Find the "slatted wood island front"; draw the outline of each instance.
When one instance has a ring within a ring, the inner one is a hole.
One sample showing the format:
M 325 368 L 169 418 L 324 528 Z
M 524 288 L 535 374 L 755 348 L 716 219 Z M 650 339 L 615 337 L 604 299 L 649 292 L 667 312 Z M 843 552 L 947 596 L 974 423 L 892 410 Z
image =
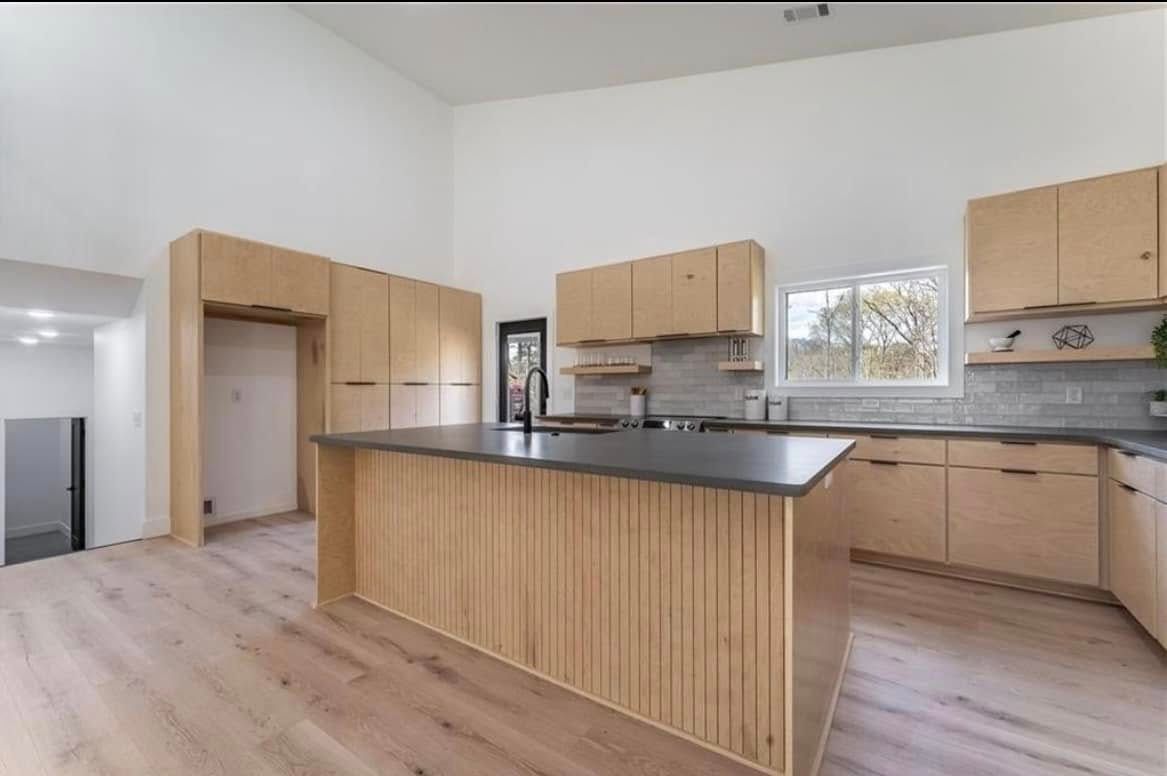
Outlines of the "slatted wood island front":
M 842 469 L 827 473 L 801 497 L 693 484 L 421 452 L 318 444 L 318 605 L 353 594 L 610 706 L 771 773 L 807 775 L 816 772 L 850 642 L 848 587 L 849 535 L 840 500 Z

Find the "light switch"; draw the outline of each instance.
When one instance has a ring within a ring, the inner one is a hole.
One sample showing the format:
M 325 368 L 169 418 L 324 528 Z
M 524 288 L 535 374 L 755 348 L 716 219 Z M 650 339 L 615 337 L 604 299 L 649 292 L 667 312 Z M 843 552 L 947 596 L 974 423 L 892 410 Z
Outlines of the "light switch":
M 1066 404 L 1081 404 L 1083 401 L 1083 390 L 1081 386 L 1066 386 Z
M 133 428 L 142 428 L 143 424 L 143 414 L 141 410 L 134 410 L 131 416 Z

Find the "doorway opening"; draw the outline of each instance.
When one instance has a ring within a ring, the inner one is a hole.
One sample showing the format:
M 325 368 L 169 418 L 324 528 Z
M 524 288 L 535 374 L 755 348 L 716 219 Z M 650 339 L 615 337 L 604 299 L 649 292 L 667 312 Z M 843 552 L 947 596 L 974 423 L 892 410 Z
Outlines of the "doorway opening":
M 498 349 L 498 416 L 500 422 L 512 422 L 522 410 L 524 386 L 528 372 L 533 367 L 538 366 L 546 370 L 546 318 L 499 323 Z M 546 414 L 546 403 L 538 386 L 533 383 L 531 394 L 531 405 L 534 415 Z
M 85 418 L 62 418 L 10 419 L 5 421 L 5 561 L 8 565 L 62 555 L 86 549 L 86 482 L 85 459 L 86 441 Z

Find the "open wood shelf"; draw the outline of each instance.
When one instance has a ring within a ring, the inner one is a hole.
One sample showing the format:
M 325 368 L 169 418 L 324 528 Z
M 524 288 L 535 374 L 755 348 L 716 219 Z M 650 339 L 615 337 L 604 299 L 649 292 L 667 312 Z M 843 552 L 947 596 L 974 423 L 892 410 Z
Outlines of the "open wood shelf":
M 627 374 L 646 374 L 651 372 L 651 366 L 639 364 L 623 365 L 570 366 L 560 368 L 560 375 L 604 375 Z
M 764 372 L 764 365 L 762 361 L 723 361 L 718 364 L 718 371 L 737 372 Z
M 984 352 L 966 353 L 965 365 L 1043 363 L 1105 361 L 1122 360 L 1148 360 L 1154 358 L 1154 351 L 1152 346 L 1148 344 L 1133 346 L 1092 346 L 1080 350 L 1062 349 L 998 352 Z

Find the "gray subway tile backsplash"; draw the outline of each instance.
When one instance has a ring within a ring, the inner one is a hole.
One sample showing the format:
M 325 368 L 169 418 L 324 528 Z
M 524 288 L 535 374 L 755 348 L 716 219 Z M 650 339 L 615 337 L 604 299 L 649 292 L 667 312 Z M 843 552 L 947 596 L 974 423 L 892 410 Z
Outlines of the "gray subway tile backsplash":
M 874 401 L 851 398 L 799 397 L 790 398 L 790 420 L 801 420 L 1055 427 L 1167 429 L 1167 420 L 1148 416 L 1149 392 L 1167 385 L 1167 373 L 1150 361 L 1076 363 L 1071 364 L 993 365 L 965 367 L 965 395 L 960 398 L 884 398 Z M 652 344 L 652 372 L 646 375 L 577 377 L 575 391 L 576 413 L 627 414 L 630 388 L 637 384 L 649 388 L 648 411 L 654 414 L 679 414 L 742 417 L 744 390 L 766 388 L 762 374 L 719 372 L 716 363 L 727 359 L 728 345 L 724 337 Z M 1067 403 L 1067 388 L 1081 388 L 1081 403 Z

